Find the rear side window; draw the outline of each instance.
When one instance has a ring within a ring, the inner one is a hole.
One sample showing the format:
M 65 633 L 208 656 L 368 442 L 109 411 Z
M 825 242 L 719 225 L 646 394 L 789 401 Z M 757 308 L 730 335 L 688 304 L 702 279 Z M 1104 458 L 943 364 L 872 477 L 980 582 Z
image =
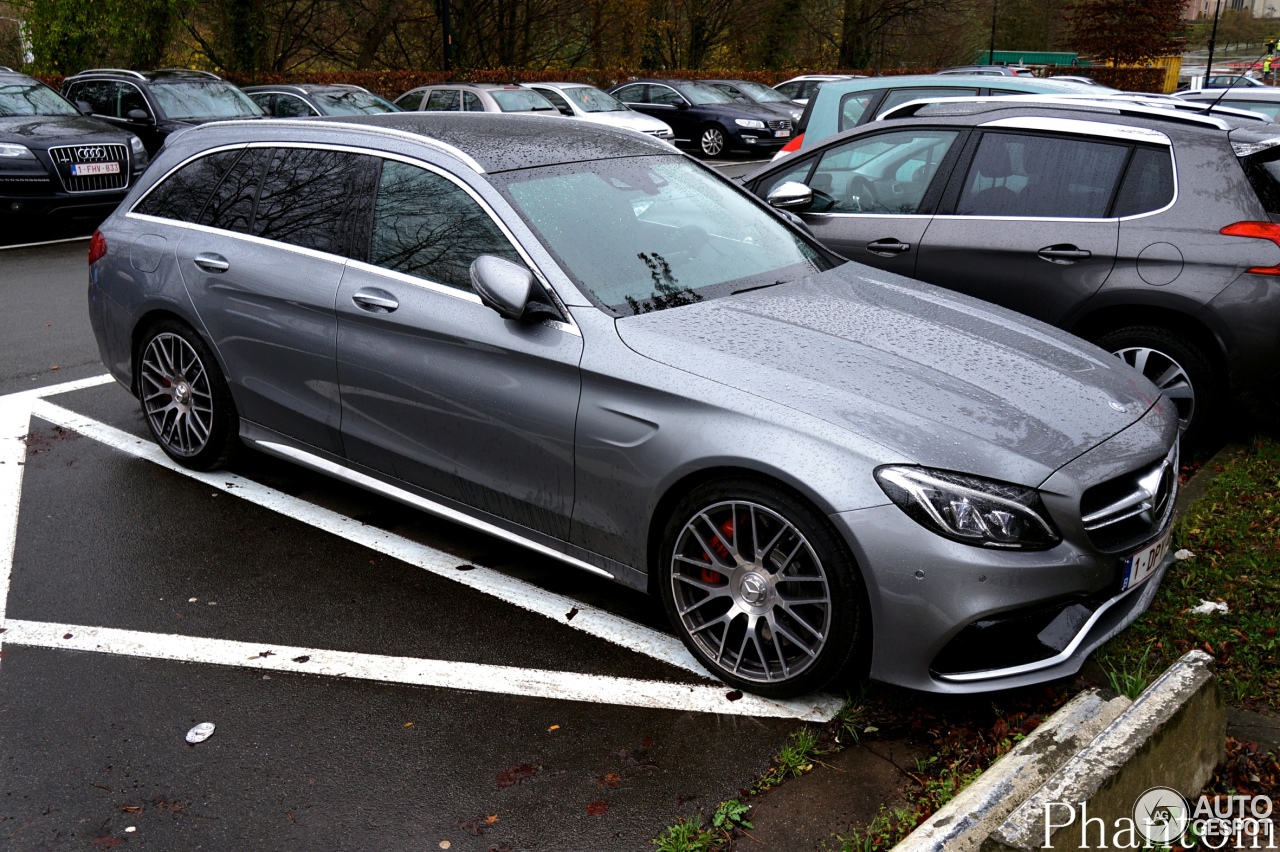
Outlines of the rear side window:
M 879 107 L 877 114 L 882 115 L 889 110 L 902 104 L 916 100 L 976 96 L 978 92 L 978 88 L 946 87 L 896 89 L 889 92 Z
M 463 109 L 466 111 L 476 111 L 481 112 L 485 111 L 484 106 L 480 98 L 475 94 L 471 92 L 463 91 Z
M 1151 148 L 1139 146 L 1135 151 L 1117 197 L 1112 215 L 1116 217 L 1130 216 L 1153 211 L 1165 207 L 1174 199 L 1174 178 L 1171 154 L 1168 148 Z
M 371 264 L 471 292 L 469 271 L 472 261 L 481 254 L 495 255 L 520 264 L 524 261 L 484 209 L 466 192 L 449 180 L 428 170 L 396 161 L 384 161 L 375 207 L 370 256 Z
M 1240 160 L 1253 190 L 1269 215 L 1280 215 L 1280 147 L 1273 147 Z
M 965 180 L 955 211 L 957 215 L 1051 218 L 1105 218 L 1131 146 L 1074 138 L 987 132 L 983 135 Z
M 199 224 L 239 233 L 249 233 L 262 174 L 270 153 L 267 149 L 250 149 L 243 154 L 229 170 L 210 198 L 198 220 Z
M 317 114 L 303 99 L 291 95 L 281 94 L 276 96 L 276 101 L 273 114 L 277 117 L 306 117 Z
M 843 131 L 857 126 L 864 116 L 871 103 L 879 93 L 875 91 L 869 92 L 856 92 L 844 96 L 841 101 L 839 115 L 839 130 Z
M 252 233 L 263 238 L 333 254 L 345 254 L 351 229 L 348 223 L 348 202 L 357 197 L 363 171 L 370 163 L 370 157 L 346 152 L 297 148 L 284 148 L 274 151 L 257 203 Z
M 620 101 L 632 103 L 646 103 L 645 90 L 646 86 L 643 84 L 636 84 L 621 88 L 613 95 Z
M 431 91 L 424 109 L 431 111 L 458 111 L 460 104 L 460 90 L 446 89 Z
M 188 163 L 152 189 L 132 210 L 137 213 L 189 223 L 197 221 L 213 190 L 241 154 L 241 149 L 211 154 Z

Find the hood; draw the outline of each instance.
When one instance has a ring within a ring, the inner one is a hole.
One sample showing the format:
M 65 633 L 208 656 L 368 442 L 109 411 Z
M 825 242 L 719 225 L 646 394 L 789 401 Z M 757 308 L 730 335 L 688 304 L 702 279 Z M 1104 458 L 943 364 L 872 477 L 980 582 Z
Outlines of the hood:
M 919 282 L 848 263 L 832 271 L 766 289 L 617 320 L 616 327 L 624 343 L 642 356 L 827 421 L 884 446 L 882 461 L 912 462 L 1036 487 L 1061 466 L 1139 420 L 1160 396 L 1154 385 L 1110 355 L 1059 330 L 995 306 Z
M 785 102 L 770 102 L 756 103 L 755 106 L 765 109 L 775 114 L 780 117 L 792 119 L 794 121 L 798 121 L 803 112 L 803 107 L 789 101 Z
M 578 114 L 577 118 L 581 120 L 614 127 L 620 127 L 641 132 L 670 131 L 670 126 L 665 122 L 632 110 L 616 111 Z
M 705 111 L 731 118 L 747 118 L 767 121 L 776 120 L 784 116 L 762 105 L 736 102 L 732 104 L 723 104 L 719 103 L 695 105 L 691 109 Z M 785 117 L 790 117 L 789 112 Z
M 26 145 L 41 148 L 59 144 L 73 144 L 90 141 L 128 144 L 128 140 L 133 134 L 116 128 L 102 120 L 81 116 L 13 116 L 0 118 L 0 141 Z

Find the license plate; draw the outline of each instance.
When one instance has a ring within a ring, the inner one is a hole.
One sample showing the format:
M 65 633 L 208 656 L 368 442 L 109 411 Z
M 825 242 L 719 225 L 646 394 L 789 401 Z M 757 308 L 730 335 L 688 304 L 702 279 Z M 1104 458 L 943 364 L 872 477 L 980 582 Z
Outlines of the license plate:
M 107 163 L 71 164 L 71 172 L 73 176 L 84 176 L 110 174 L 117 174 L 121 171 L 119 163 L 113 162 Z
M 774 132 L 774 136 L 777 138 L 783 138 L 791 136 L 791 130 L 779 130 Z
M 1170 544 L 1172 529 L 1171 527 L 1158 541 L 1127 558 L 1124 563 L 1123 582 L 1121 591 L 1125 591 L 1147 580 L 1159 567 Z

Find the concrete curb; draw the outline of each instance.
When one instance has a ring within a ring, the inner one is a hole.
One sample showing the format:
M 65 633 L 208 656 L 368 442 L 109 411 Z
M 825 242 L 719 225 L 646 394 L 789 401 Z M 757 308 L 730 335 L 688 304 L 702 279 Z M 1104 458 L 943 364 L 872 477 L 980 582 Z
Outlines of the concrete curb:
M 1193 650 L 1173 664 L 1133 702 L 1093 690 L 1078 695 L 950 802 L 894 848 L 894 852 L 973 850 L 996 852 L 1042 850 L 1047 836 L 1059 849 L 1081 848 L 1081 839 L 1067 832 L 1079 830 L 1086 813 L 1094 826 L 1100 816 L 1107 831 L 1118 818 L 1131 818 L 1136 800 L 1151 787 L 1166 786 L 1192 797 L 1198 794 L 1225 753 L 1226 710 L 1209 655 Z M 1047 805 L 1066 802 L 1080 818 L 1046 834 Z
M 921 852 L 943 848 L 950 852 L 976 852 L 984 841 L 1019 804 L 1035 792 L 1068 760 L 1086 746 L 1131 704 L 1130 699 L 1094 689 L 1082 692 L 1053 714 L 964 790 L 930 817 L 894 848 L 894 852 Z

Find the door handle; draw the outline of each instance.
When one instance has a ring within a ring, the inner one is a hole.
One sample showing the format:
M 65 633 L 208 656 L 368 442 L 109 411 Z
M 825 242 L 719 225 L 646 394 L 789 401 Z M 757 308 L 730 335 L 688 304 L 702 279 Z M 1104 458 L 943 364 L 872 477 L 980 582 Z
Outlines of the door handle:
M 1079 260 L 1091 258 L 1091 251 L 1083 250 L 1074 245 L 1068 244 L 1060 244 L 1043 248 L 1037 253 L 1040 258 L 1049 262 L 1059 264 L 1069 264 Z
M 220 273 L 229 270 L 230 266 L 229 262 L 221 255 L 214 253 L 200 253 L 195 256 L 193 260 L 195 265 L 206 271 L 213 273 Z
M 912 247 L 910 243 L 905 243 L 893 238 L 887 238 L 870 242 L 866 245 L 866 249 L 871 252 L 879 255 L 887 257 L 909 251 Z
M 395 311 L 398 307 L 398 301 L 384 291 L 376 290 L 361 290 L 352 295 L 352 302 L 358 307 L 364 310 L 375 313 L 389 313 Z

